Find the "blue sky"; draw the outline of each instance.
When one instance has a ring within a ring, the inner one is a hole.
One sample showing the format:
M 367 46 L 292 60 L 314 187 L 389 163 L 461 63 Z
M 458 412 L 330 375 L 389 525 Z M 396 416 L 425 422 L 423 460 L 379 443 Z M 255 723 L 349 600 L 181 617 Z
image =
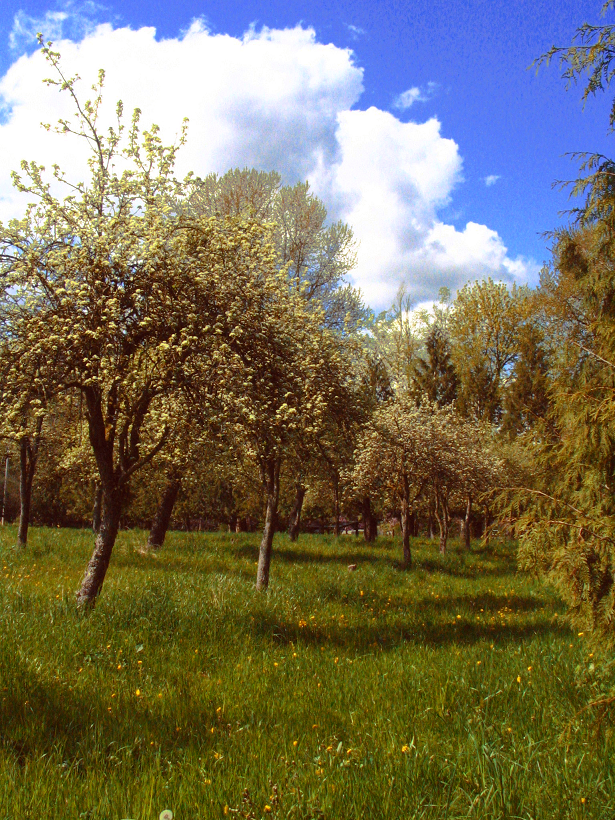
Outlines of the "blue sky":
M 414 2 L 235 2 L 212 0 L 182 2 L 50 3 L 4 1 L 0 10 L 0 92 L 4 101 L 0 139 L 5 165 L 20 158 L 43 159 L 58 147 L 36 126 L 43 116 L 53 118 L 58 100 L 37 89 L 41 67 L 34 56 L 33 35 L 39 28 L 61 44 L 61 51 L 86 80 L 101 63 L 109 72 L 109 95 L 142 106 L 152 119 L 168 119 L 168 129 L 177 131 L 183 112 L 191 118 L 188 159 L 200 174 L 246 164 L 279 169 L 288 182 L 307 177 L 334 216 L 350 222 L 360 243 L 356 281 L 374 308 L 386 307 L 401 283 L 418 303 L 434 298 L 441 284 L 454 288 L 477 276 L 535 282 L 539 265 L 549 257 L 542 233 L 559 225 L 558 211 L 569 206 L 567 195 L 551 189 L 554 180 L 574 177 L 576 168 L 563 154 L 582 150 L 610 152 L 612 138 L 606 136 L 608 96 L 591 101 L 582 111 L 579 87 L 566 91 L 557 67 L 527 71 L 531 61 L 554 44 L 567 45 L 581 22 L 601 23 L 600 2 L 464 0 L 418 0 Z M 0 215 L 6 219 L 19 204 L 0 177 Z M 141 65 L 151 79 L 138 78 Z

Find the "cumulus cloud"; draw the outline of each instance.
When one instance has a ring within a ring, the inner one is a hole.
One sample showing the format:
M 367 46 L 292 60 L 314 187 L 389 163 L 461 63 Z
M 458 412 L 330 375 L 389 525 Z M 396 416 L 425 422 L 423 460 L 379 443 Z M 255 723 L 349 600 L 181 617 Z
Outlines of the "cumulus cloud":
M 449 203 L 454 188 L 462 179 L 462 162 L 456 143 L 441 136 L 439 120 L 433 118 L 424 123 L 402 123 L 390 113 L 371 108 L 366 111 L 347 111 L 340 114 L 337 134 L 341 158 L 331 171 L 327 183 L 328 188 L 336 191 L 342 203 L 339 215 L 352 225 L 361 241 L 359 283 L 369 304 L 383 306 L 392 302 L 400 286 L 417 302 L 426 302 L 434 298 L 443 285 L 455 290 L 470 280 L 489 276 L 504 281 L 524 281 L 536 270 L 531 262 L 521 259 L 511 259 L 503 242 L 497 233 L 486 226 L 470 222 L 461 231 L 438 220 L 438 210 Z M 318 190 L 319 182 L 317 177 L 313 183 Z
M 484 180 L 486 186 L 489 187 L 493 186 L 501 177 L 498 175 L 493 174 L 485 177 Z
M 306 178 L 327 204 L 331 217 L 349 221 L 359 242 L 358 263 L 353 280 L 374 308 L 388 307 L 401 283 L 416 300 L 434 298 L 442 284 L 452 289 L 481 274 L 507 280 L 523 278 L 529 266 L 522 260 L 511 260 L 499 235 L 487 227 L 470 222 L 462 231 L 440 221 L 438 214 L 462 179 L 462 162 L 456 142 L 441 135 L 440 123 L 434 118 L 422 123 L 402 122 L 391 113 L 374 108 L 357 110 L 363 88 L 363 75 L 350 50 L 318 42 L 312 28 L 250 30 L 241 37 L 210 33 L 204 21 L 198 20 L 176 38 L 157 40 L 154 28 L 128 29 L 102 23 L 80 36 L 66 35 L 66 19 L 57 21 L 65 38 L 56 43 L 69 73 L 82 76 L 81 93 L 86 95 L 101 66 L 106 69 L 105 101 L 100 118 L 111 123 L 116 101 L 122 99 L 127 112 L 139 105 L 144 125 L 156 121 L 166 142 L 174 141 L 185 116 L 190 119 L 188 143 L 179 155 L 178 173 L 206 174 L 246 166 L 279 171 L 288 184 Z M 10 187 L 9 170 L 18 167 L 22 158 L 38 160 L 49 167 L 56 161 L 73 181 L 87 178 L 86 154 L 71 137 L 44 132 L 39 123 L 72 116 L 69 97 L 40 83 L 51 72 L 39 52 L 21 55 L 0 80 L 0 151 L 4 159 L 0 175 L 0 218 L 5 220 L 22 212 L 25 200 Z

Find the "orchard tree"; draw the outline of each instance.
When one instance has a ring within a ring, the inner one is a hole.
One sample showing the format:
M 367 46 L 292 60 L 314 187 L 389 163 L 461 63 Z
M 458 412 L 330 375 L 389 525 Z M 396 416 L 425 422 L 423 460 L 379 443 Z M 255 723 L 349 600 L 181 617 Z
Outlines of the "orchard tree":
M 355 464 L 353 474 L 353 483 L 358 495 L 362 497 L 377 493 L 387 495 L 397 509 L 401 509 L 402 544 L 404 565 L 411 566 L 410 533 L 410 517 L 413 507 L 427 487 L 432 444 L 432 412 L 426 405 L 418 407 L 406 400 L 389 402 L 377 410 L 361 435 L 355 455 Z
M 353 479 L 357 491 L 384 494 L 394 508 L 400 509 L 404 564 L 409 565 L 411 561 L 410 545 L 411 513 L 421 498 L 431 502 L 440 528 L 440 551 L 445 552 L 450 525 L 450 502 L 457 495 L 474 492 L 477 486 L 479 472 L 483 473 L 495 462 L 492 454 L 483 444 L 484 440 L 478 425 L 459 416 L 450 406 L 442 408 L 425 400 L 418 406 L 408 399 L 397 398 L 376 411 L 363 433 L 356 452 Z
M 293 186 L 281 186 L 281 176 L 275 172 L 268 173 L 251 169 L 234 169 L 221 176 L 214 174 L 192 181 L 189 199 L 179 204 L 179 211 L 218 218 L 246 216 L 271 225 L 273 243 L 278 255 L 278 266 L 285 271 L 290 287 L 295 290 L 324 327 L 344 337 L 352 335 L 367 317 L 359 292 L 345 283 L 345 278 L 355 264 L 355 245 L 351 229 L 342 222 L 327 224 L 325 205 L 310 192 L 308 183 L 299 183 Z M 305 491 L 304 467 L 321 449 L 313 436 L 296 445 L 301 452 L 288 454 L 287 469 L 296 464 L 294 479 L 295 497 L 290 517 L 289 531 L 292 539 L 296 539 Z
M 278 504 L 280 497 L 280 473 L 283 462 L 300 441 L 315 440 L 325 426 L 329 408 L 339 404 L 351 376 L 344 341 L 339 335 L 323 326 L 322 316 L 305 302 L 298 289 L 289 287 L 286 272 L 283 268 L 277 276 L 276 288 L 281 282 L 289 299 L 285 302 L 277 298 L 269 304 L 263 303 L 255 312 L 243 315 L 253 328 L 252 333 L 233 340 L 232 347 L 242 365 L 228 375 L 227 388 L 234 398 L 227 416 L 227 441 L 234 441 L 237 448 L 245 451 L 258 465 L 266 499 L 265 521 L 258 562 L 257 589 L 262 590 L 268 587 L 273 538 L 277 527 Z
M 0 348 L 0 381 L 4 387 L 0 399 L 0 438 L 15 443 L 19 453 L 19 484 L 20 512 L 17 539 L 17 545 L 23 548 L 27 545 L 28 531 L 31 513 L 32 488 L 39 456 L 47 405 L 47 396 L 38 368 L 33 372 L 28 373 L 25 379 L 19 377 L 20 368 L 14 358 L 15 353 L 9 339 L 4 339 Z
M 47 388 L 51 391 L 78 390 L 83 397 L 90 441 L 102 489 L 101 523 L 93 553 L 77 596 L 80 605 L 92 605 L 101 590 L 119 527 L 122 504 L 130 478 L 166 446 L 171 420 L 169 398 L 182 387 L 188 362 L 197 356 L 211 381 L 236 364 L 224 341 L 243 332 L 247 303 L 261 301 L 264 286 L 270 303 L 286 299 L 288 289 L 279 280 L 277 258 L 264 228 L 242 218 L 221 220 L 176 217 L 168 203 L 182 197 L 183 187 L 172 176 L 177 147 L 166 148 L 154 128 L 141 134 L 137 110 L 125 139 L 121 103 L 117 107 L 118 124 L 103 134 L 98 122 L 104 73 L 100 73 L 93 101 L 81 102 L 75 90 L 77 79 L 64 76 L 58 55 L 48 43 L 42 50 L 60 79 L 50 81 L 73 98 L 77 120 L 60 122 L 60 130 L 81 139 L 91 149 L 89 182 L 70 184 L 70 196 L 58 200 L 37 163 L 22 163 L 22 175 L 14 175 L 15 186 L 35 199 L 23 218 L 0 228 L 2 278 L 11 300 L 2 310 L 10 330 L 10 348 L 22 374 L 32 372 L 34 361 L 55 361 Z M 54 170 L 56 183 L 66 182 L 57 166 Z

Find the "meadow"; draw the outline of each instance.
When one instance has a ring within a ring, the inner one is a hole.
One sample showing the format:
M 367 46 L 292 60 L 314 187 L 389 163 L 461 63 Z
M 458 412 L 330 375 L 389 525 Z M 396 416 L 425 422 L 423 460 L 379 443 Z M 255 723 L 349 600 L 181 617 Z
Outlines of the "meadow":
M 447 556 L 439 556 L 435 543 L 415 538 L 412 570 L 401 568 L 399 541 L 382 537 L 372 546 L 352 537 L 303 536 L 293 545 L 284 533 L 276 536 L 269 593 L 254 591 L 258 535 L 170 533 L 164 549 L 154 557 L 138 553 L 147 533 L 121 532 L 102 594 L 92 614 L 78 615 L 73 598 L 93 545 L 91 532 L 34 528 L 26 551 L 14 550 L 15 528 L 0 530 L 0 820 L 156 820 L 165 808 L 178 820 L 205 818 L 348 819 L 475 818 L 543 820 L 615 817 L 615 756 L 610 728 L 596 727 L 581 680 L 592 672 L 592 648 L 565 624 L 563 605 L 543 585 L 516 570 L 514 545 L 496 542 L 486 548 L 477 541 L 466 554 L 454 540 Z

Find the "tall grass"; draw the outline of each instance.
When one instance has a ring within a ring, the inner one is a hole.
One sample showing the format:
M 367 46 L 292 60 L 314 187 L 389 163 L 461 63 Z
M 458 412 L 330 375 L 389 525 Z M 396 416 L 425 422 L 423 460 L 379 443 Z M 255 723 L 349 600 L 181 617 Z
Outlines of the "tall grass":
M 271 590 L 265 595 L 254 592 L 257 536 L 171 533 L 161 554 L 147 557 L 134 550 L 146 540 L 142 532 L 121 533 L 97 609 L 87 617 L 77 613 L 73 597 L 93 545 L 89 532 L 34 529 L 26 552 L 12 549 L 16 531 L 6 526 L 0 535 L 0 820 L 157 818 L 166 807 L 180 820 L 203 818 L 482 818 L 613 818 L 615 814 L 615 767 L 610 733 L 595 734 L 573 671 L 590 666 L 589 648 L 564 626 L 560 603 L 532 579 L 516 572 L 512 546 L 499 545 L 465 554 L 457 545 L 443 558 L 427 540 L 414 543 L 415 568 L 407 572 L 398 564 L 400 545 L 384 537 L 371 547 L 353 538 L 301 537 L 296 545 L 276 535 Z

